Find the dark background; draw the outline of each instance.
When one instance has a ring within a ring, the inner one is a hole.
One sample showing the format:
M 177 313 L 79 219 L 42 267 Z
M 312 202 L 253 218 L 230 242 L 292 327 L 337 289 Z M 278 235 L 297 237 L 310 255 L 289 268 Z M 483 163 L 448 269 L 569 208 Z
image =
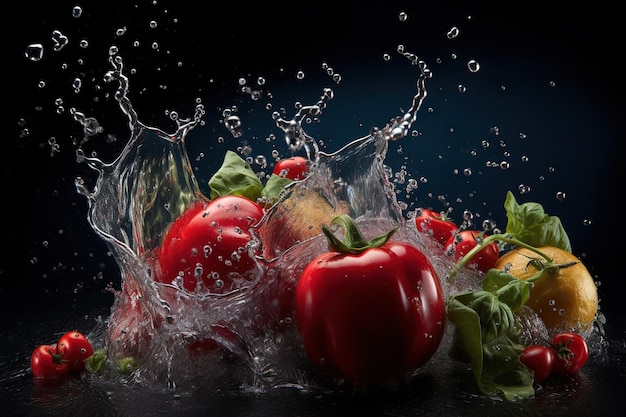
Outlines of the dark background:
M 435 197 L 445 195 L 458 221 L 463 209 L 495 219 L 502 228 L 506 223 L 502 207 L 505 191 L 525 182 L 533 191 L 517 199 L 541 202 L 548 213 L 560 216 L 571 237 L 574 250 L 598 277 L 604 307 L 609 308 L 622 280 L 616 275 L 622 215 L 618 201 L 623 189 L 621 173 L 617 171 L 617 145 L 623 134 L 620 119 L 623 109 L 617 10 L 608 3 L 583 9 L 522 2 L 496 5 L 468 2 L 381 4 L 312 3 L 298 8 L 265 4 L 231 7 L 228 13 L 209 5 L 202 9 L 163 2 L 112 2 L 84 5 L 81 18 L 71 17 L 72 4 L 11 5 L 4 15 L 17 22 L 5 50 L 5 142 L 2 153 L 5 237 L 0 260 L 0 296 L 6 300 L 27 298 L 18 308 L 3 309 L 2 315 L 63 311 L 111 302 L 110 295 L 102 291 L 108 282 L 119 282 L 117 265 L 86 221 L 87 200 L 75 192 L 75 177 L 94 178 L 94 173 L 74 161 L 75 142 L 82 134 L 68 111 L 74 106 L 99 120 L 106 132 L 86 147 L 110 162 L 128 139 L 127 127 L 103 80 L 108 47 L 118 45 L 128 67 L 138 70 L 131 78 L 131 99 L 143 122 L 168 130 L 174 126 L 164 113 L 170 108 L 191 116 L 195 97 L 201 97 L 207 108 L 206 127 L 197 130 L 187 143 L 191 159 L 203 151 L 207 156 L 197 166 L 200 183 L 205 184 L 225 151 L 241 144 L 230 137 L 223 146 L 216 144 L 218 136 L 229 136 L 219 122 L 221 109 L 244 101 L 235 80 L 244 75 L 252 85 L 260 74 L 269 80 L 277 101 L 291 110 L 296 99 L 312 105 L 327 84 L 337 91 L 320 123 L 309 130 L 333 151 L 409 107 L 417 72 L 393 50 L 399 43 L 425 60 L 436 75 L 427 85 L 429 96 L 418 120 L 419 139 L 402 141 L 402 156 L 393 145 L 387 162 L 397 171 L 403 163 L 413 178 L 429 178 L 408 204 L 444 208 Z M 242 138 L 262 154 L 264 134 L 280 134 L 267 113 L 258 107 L 246 113 L 248 133 Z M 41 41 L 46 49 L 43 60 L 31 63 L 23 56 L 27 44 Z M 69 44 L 60 52 L 52 51 L 51 32 L 57 28 L 69 37 Z M 344 77 L 337 86 L 319 68 L 326 61 Z M 511 160 L 510 170 L 485 169 L 486 160 Z M 476 58 L 482 66 L 478 74 L 470 74 L 462 64 Z M 77 76 L 84 80 L 80 94 L 72 92 L 71 82 Z M 454 41 L 444 35 L 454 24 L 462 30 Z M 304 82 L 294 83 L 293 74 L 302 68 L 308 74 Z M 57 141 L 60 151 L 51 156 L 49 138 Z M 65 111 L 57 115 L 56 99 L 62 98 Z M 472 168 L 471 178 L 452 172 Z M 398 20 L 400 10 L 409 13 L 406 23 Z M 556 191 L 566 191 L 565 201 L 555 199 Z M 382 62 L 383 52 L 393 55 L 391 63 Z M 480 150 L 483 138 L 491 143 L 489 150 Z M 456 91 L 458 83 L 468 87 L 467 94 Z M 519 163 L 522 154 L 531 157 L 527 164 Z M 117 28 L 127 28 L 123 36 L 114 35 Z M 90 46 L 81 49 L 78 42 L 87 39 Z M 151 20 L 159 22 L 156 29 L 148 27 Z M 36 87 L 40 79 L 46 82 L 46 88 Z M 492 127 L 499 127 L 500 136 L 493 135 Z M 149 45 L 154 41 L 160 42 L 156 50 Z M 468 156 L 478 148 L 478 158 Z
M 176 110 L 185 117 L 190 116 L 198 96 L 207 107 L 206 124 L 188 137 L 187 148 L 203 190 L 227 150 L 248 143 L 256 153 L 270 154 L 264 138 L 271 133 L 280 136 L 261 100 L 253 105 L 240 91 L 237 80 L 245 76 L 251 86 L 259 75 L 266 77 L 275 107 L 283 106 L 293 116 L 295 100 L 312 105 L 327 85 L 336 91 L 320 122 L 307 130 L 333 151 L 409 108 L 418 72 L 394 51 L 399 43 L 425 60 L 435 75 L 427 84 L 429 95 L 414 127 L 421 135 L 391 144 L 387 162 L 396 173 L 403 166 L 411 178 L 428 178 L 409 198 L 398 195 L 411 209 L 421 205 L 443 209 L 439 194 L 452 206 L 455 221 L 466 208 L 480 219 L 493 218 L 501 228 L 507 223 L 502 206 L 506 190 L 513 190 L 519 201 L 540 201 L 548 213 L 560 217 L 571 239 L 574 253 L 582 258 L 597 280 L 609 338 L 618 345 L 624 340 L 622 239 L 623 212 L 621 200 L 624 188 L 618 145 L 623 139 L 624 91 L 620 10 L 611 2 L 596 2 L 580 7 L 534 2 L 327 2 L 276 4 L 202 3 L 159 1 L 88 2 L 80 19 L 70 15 L 75 2 L 21 2 L 3 6 L 3 18 L 14 28 L 4 33 L 3 58 L 4 140 L 1 153 L 4 237 L 0 257 L 0 332 L 3 338 L 2 383 L 13 390 L 12 401 L 32 401 L 27 362 L 33 346 L 74 325 L 88 331 L 95 311 L 106 313 L 113 297 L 105 289 L 109 282 L 119 286 L 119 270 L 107 247 L 87 223 L 87 200 L 76 192 L 74 181 L 79 176 L 92 183 L 96 173 L 75 161 L 75 143 L 83 134 L 68 112 L 72 106 L 98 119 L 105 130 L 84 148 L 111 162 L 126 143 L 129 130 L 104 81 L 109 46 L 117 44 L 131 74 L 130 98 L 145 124 L 173 130 L 165 110 Z M 205 398 L 200 392 L 189 401 L 171 404 L 166 397 L 152 393 L 115 393 L 116 404 L 101 392 L 73 386 L 43 394 L 43 409 L 62 415 L 80 405 L 85 416 L 104 404 L 110 415 L 124 415 L 124 408 L 151 415 L 174 411 L 234 415 L 277 415 L 276 409 L 306 415 L 377 411 L 399 415 L 464 413 L 468 415 L 536 414 L 569 415 L 612 415 L 606 401 L 624 404 L 616 392 L 623 384 L 622 356 L 618 356 L 583 375 L 579 394 L 548 396 L 522 406 L 497 404 L 471 395 L 460 374 L 430 381 L 419 378 L 414 385 L 385 396 L 387 401 L 330 394 L 313 398 L 287 392 L 258 397 Z M 246 130 L 240 141 L 231 137 L 220 122 L 222 109 L 237 105 Z M 27 44 L 41 42 L 46 48 L 43 60 L 31 63 L 23 56 Z M 51 32 L 57 28 L 70 39 L 63 51 L 52 52 Z M 325 61 L 344 77 L 337 86 L 320 68 Z M 511 161 L 510 169 L 486 168 L 486 161 Z M 471 75 L 464 64 L 474 58 L 482 65 L 479 72 Z M 453 41 L 444 36 L 454 24 L 462 31 Z M 80 92 L 74 94 L 71 81 L 78 76 L 84 81 Z M 532 192 L 522 195 L 516 191 L 519 184 L 531 185 Z M 308 74 L 302 82 L 294 79 L 298 69 Z M 400 10 L 409 13 L 407 22 L 398 21 Z M 447 403 L 436 396 L 453 391 Z M 51 152 L 51 137 L 59 146 L 59 152 Z M 278 138 L 273 147 L 286 154 Z M 555 198 L 558 191 L 566 192 L 565 200 Z M 88 40 L 88 48 L 80 48 L 79 40 Z M 125 35 L 115 36 L 118 28 L 126 28 Z M 388 63 L 382 59 L 384 52 L 393 56 Z M 467 92 L 459 93 L 458 85 L 467 86 Z M 60 97 L 65 111 L 57 112 Z

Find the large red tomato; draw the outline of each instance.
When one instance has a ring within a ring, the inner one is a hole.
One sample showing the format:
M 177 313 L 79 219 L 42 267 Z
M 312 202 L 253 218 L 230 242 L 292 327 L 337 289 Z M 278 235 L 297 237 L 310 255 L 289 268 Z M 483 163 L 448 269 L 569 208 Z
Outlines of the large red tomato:
M 263 210 L 258 204 L 244 197 L 227 195 L 208 202 L 201 201 L 193 204 L 171 226 L 157 254 L 160 268 L 155 277 L 157 281 L 169 284 L 180 278 L 186 290 L 224 294 L 245 285 L 254 276 L 250 276 L 256 265 L 254 259 L 249 256 L 248 245 L 251 240 L 249 229 L 260 221 L 263 215 Z
M 296 290 L 296 317 L 304 348 L 313 363 L 333 377 L 357 386 L 374 386 L 401 381 L 430 359 L 439 346 L 445 327 L 445 307 L 442 290 L 436 272 L 427 257 L 413 246 L 399 242 L 387 242 L 378 247 L 372 247 L 356 254 L 329 251 L 314 259 L 303 271 Z

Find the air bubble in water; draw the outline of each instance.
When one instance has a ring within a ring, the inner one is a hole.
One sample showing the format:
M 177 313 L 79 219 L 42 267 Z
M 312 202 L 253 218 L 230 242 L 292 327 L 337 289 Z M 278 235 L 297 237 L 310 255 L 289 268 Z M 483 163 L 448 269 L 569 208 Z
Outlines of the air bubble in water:
M 44 49 L 42 44 L 38 43 L 36 43 L 28 45 L 25 51 L 25 57 L 30 60 L 33 61 L 38 61 L 42 59 L 44 54 Z
M 556 194 L 556 196 L 557 200 L 562 201 L 565 199 L 566 195 L 566 193 L 562 191 L 558 191 Z
M 405 11 L 399 13 L 399 20 L 402 22 L 407 21 L 408 17 L 408 15 Z

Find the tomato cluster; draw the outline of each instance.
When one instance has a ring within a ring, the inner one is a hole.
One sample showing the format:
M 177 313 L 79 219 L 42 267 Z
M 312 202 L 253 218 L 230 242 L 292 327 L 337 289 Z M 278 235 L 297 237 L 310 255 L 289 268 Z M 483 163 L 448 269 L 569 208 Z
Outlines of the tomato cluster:
M 38 378 L 51 378 L 63 376 L 69 374 L 82 372 L 85 368 L 85 361 L 93 354 L 94 350 L 91 343 L 83 333 L 74 330 L 65 333 L 58 339 L 57 343 L 51 344 L 43 344 L 36 347 L 31 356 L 31 370 L 33 375 Z
M 551 374 L 564 375 L 571 375 L 577 373 L 587 361 L 589 356 L 588 346 L 586 341 L 583 336 L 577 333 L 569 332 L 563 332 L 554 336 L 550 344 L 546 346 L 542 345 L 532 345 L 525 347 L 520 356 L 520 361 L 534 373 L 534 381 L 539 384 L 548 378 Z
M 478 230 L 462 229 L 443 214 L 438 213 L 430 209 L 424 208 L 418 208 L 415 213 L 415 221 L 417 230 L 430 236 L 443 246 L 445 253 L 451 256 L 457 261 L 467 254 L 471 250 L 480 243 L 484 236 L 484 232 Z M 475 254 L 466 265 L 468 267 L 485 273 L 494 266 L 499 256 L 499 248 L 497 244 L 493 242 L 482 249 Z

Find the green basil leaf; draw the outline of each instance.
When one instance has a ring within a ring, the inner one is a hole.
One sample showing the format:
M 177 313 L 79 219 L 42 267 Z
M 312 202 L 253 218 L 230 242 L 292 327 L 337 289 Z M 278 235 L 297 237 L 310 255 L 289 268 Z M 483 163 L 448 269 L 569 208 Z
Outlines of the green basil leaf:
M 564 229 L 560 220 L 557 216 L 550 216 L 544 212 L 542 205 L 538 203 L 529 202 L 519 205 L 516 200 L 512 192 L 507 192 L 504 206 L 508 220 L 506 228 L 506 233 L 525 243 L 535 247 L 550 246 L 554 246 L 562 249 L 571 252 L 571 244 L 569 238 Z
M 532 372 L 519 361 L 519 356 L 524 347 L 518 343 L 518 338 L 512 322 L 513 315 L 507 304 L 500 301 L 495 292 L 483 291 L 457 293 L 450 298 L 447 307 L 447 318 L 456 326 L 449 355 L 453 359 L 470 363 L 474 376 L 481 391 L 489 396 L 501 396 L 510 401 L 531 397 L 534 393 Z M 505 294 L 509 295 L 509 287 L 515 287 L 515 282 L 510 281 L 502 286 L 494 284 L 497 278 L 491 278 L 492 283 L 487 285 Z
M 268 205 L 273 205 L 278 201 L 286 187 L 294 181 L 291 179 L 274 174 L 272 174 L 266 183 L 264 188 L 263 188 L 261 196 L 266 199 Z
M 502 270 L 496 269 L 490 269 L 487 273 L 482 284 L 483 290 L 495 293 L 499 301 L 505 304 L 514 312 L 518 310 L 527 302 L 530 297 L 530 290 L 531 284 L 523 280 L 521 280 Z
M 447 317 L 455 326 L 455 331 L 453 343 L 449 354 L 451 358 L 464 362 L 469 362 L 476 380 L 479 380 L 482 373 L 483 360 L 482 343 L 482 335 L 480 319 L 477 312 L 468 306 L 476 297 L 473 292 L 455 294 L 449 301 L 447 305 Z
M 482 391 L 488 395 L 493 396 L 503 395 L 506 400 L 512 401 L 532 397 L 535 392 L 533 386 L 533 373 L 519 361 L 519 357 L 524 347 L 508 337 L 502 337 L 494 339 L 483 345 L 484 367 L 481 377 L 478 382 Z
M 227 151 L 222 165 L 209 181 L 209 185 L 211 189 L 210 196 L 211 199 L 226 195 L 236 195 L 244 197 L 256 202 L 261 195 L 263 188 L 263 184 L 252 169 L 249 164 L 236 153 L 231 150 Z

